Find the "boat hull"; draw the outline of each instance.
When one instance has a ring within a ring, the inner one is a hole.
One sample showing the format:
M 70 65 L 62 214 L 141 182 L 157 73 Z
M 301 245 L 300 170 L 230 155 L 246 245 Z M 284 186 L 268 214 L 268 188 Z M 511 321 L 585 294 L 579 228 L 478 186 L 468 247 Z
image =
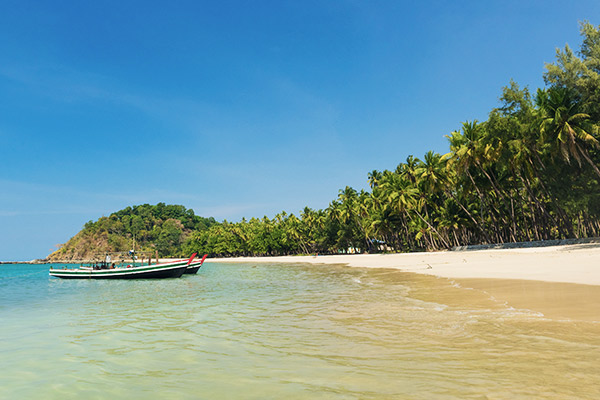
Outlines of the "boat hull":
M 65 279 L 150 279 L 173 278 L 179 278 L 184 274 L 188 266 L 186 262 L 176 262 L 178 263 L 161 264 L 128 268 L 104 269 L 99 270 L 87 269 L 50 269 L 49 274 L 52 276 Z
M 184 273 L 187 274 L 196 274 L 200 268 L 201 266 L 202 265 L 198 265 L 196 266 L 191 266 L 187 267 Z

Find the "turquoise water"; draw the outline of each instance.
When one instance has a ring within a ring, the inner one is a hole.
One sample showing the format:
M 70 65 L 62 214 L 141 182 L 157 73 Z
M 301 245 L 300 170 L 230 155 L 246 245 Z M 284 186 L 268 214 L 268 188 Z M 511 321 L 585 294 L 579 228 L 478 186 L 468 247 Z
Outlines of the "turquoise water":
M 0 265 L 0 399 L 283 399 L 347 399 L 582 398 L 600 398 L 600 328 L 593 322 L 550 320 L 533 311 L 515 309 L 480 292 L 457 287 L 451 281 L 391 271 L 329 266 L 224 264 L 206 263 L 197 275 L 161 280 L 64 280 L 48 277 L 48 265 Z

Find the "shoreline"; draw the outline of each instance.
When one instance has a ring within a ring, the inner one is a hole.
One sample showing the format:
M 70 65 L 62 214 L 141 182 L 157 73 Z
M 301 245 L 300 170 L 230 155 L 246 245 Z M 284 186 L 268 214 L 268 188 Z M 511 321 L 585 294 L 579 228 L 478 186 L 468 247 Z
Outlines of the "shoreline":
M 0 265 L 5 264 L 30 264 L 35 265 L 44 264 L 48 264 L 52 262 L 45 260 L 47 259 L 34 259 L 36 260 L 26 261 L 0 261 Z
M 450 251 L 394 254 L 373 254 L 298 256 L 217 258 L 208 258 L 208 262 L 223 263 L 237 262 L 250 263 L 294 263 L 317 264 L 340 264 L 352 267 L 375 268 L 388 268 L 452 279 L 495 279 L 536 281 L 600 286 L 600 243 L 588 243 L 541 247 Z
M 496 301 L 517 309 L 526 309 L 541 313 L 544 318 L 560 321 L 588 321 L 595 324 L 600 323 L 598 310 L 600 310 L 600 244 L 573 244 L 545 247 L 448 251 L 425 253 L 413 253 L 395 254 L 311 256 L 257 257 L 210 259 L 206 261 L 217 263 L 295 263 L 329 265 L 343 265 L 351 267 L 394 269 L 400 271 L 447 279 L 462 288 L 475 290 Z

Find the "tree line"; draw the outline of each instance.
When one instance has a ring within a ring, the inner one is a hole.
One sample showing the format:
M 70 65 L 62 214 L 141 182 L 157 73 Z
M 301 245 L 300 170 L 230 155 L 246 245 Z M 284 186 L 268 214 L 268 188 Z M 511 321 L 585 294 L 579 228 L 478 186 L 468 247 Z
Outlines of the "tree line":
M 600 231 L 599 164 L 600 158 L 598 137 L 600 118 L 600 29 L 585 21 L 581 25 L 582 45 L 577 53 L 568 46 L 557 52 L 555 62 L 547 65 L 544 77 L 546 87 L 533 93 L 512 81 L 503 89 L 499 106 L 491 111 L 486 121 L 469 121 L 448 135 L 449 152 L 443 155 L 430 151 L 421 158 L 410 156 L 394 170 L 373 171 L 368 174 L 369 191 L 345 187 L 324 211 L 306 208 L 297 215 L 282 212 L 273 218 L 251 219 L 235 223 L 225 222 L 191 234 L 183 247 L 187 252 L 195 250 L 217 256 L 307 254 L 312 253 L 337 253 L 355 249 L 362 252 L 439 250 L 461 245 L 526 241 L 597 236 Z
M 568 46 L 557 51 L 555 63 L 547 64 L 544 76 L 546 87 L 532 92 L 512 81 L 502 91 L 498 108 L 491 110 L 486 121 L 469 121 L 448 135 L 449 153 L 441 154 L 429 151 L 420 158 L 411 155 L 393 170 L 373 171 L 368 174 L 369 190 L 342 189 L 327 208 L 317 210 L 306 207 L 298 215 L 281 212 L 271 219 L 266 217 L 230 222 L 198 217 L 184 207 L 160 204 L 130 207 L 86 225 L 83 232 L 102 232 L 112 239 L 111 247 L 122 247 L 134 236 L 142 248 L 158 249 L 161 256 L 184 256 L 196 251 L 214 256 L 244 256 L 358 252 L 439 250 L 461 245 L 498 243 L 598 236 L 600 232 L 600 145 L 598 140 L 600 121 L 600 28 L 584 21 L 581 25 L 582 44 L 576 53 Z

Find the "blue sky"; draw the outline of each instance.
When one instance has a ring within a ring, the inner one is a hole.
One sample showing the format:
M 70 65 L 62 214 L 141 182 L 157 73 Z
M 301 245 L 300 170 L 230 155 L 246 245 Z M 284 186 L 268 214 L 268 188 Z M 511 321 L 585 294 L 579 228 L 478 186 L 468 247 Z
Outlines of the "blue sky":
M 511 78 L 523 86 L 543 87 L 544 62 L 553 62 L 556 48 L 580 46 L 579 20 L 600 24 L 600 2 L 596 1 L 337 1 L 98 1 L 94 2 L 3 0 L 0 9 L 0 260 L 25 260 L 44 257 L 59 243 L 64 243 L 81 229 L 84 223 L 130 205 L 161 202 L 184 205 L 203 216 L 236 221 L 242 218 L 271 216 L 282 210 L 296 213 L 305 206 L 324 209 L 342 187 L 367 188 L 367 172 L 394 168 L 410 154 L 420 157 L 427 151 L 448 152 L 446 135 L 468 120 L 484 120 Z

